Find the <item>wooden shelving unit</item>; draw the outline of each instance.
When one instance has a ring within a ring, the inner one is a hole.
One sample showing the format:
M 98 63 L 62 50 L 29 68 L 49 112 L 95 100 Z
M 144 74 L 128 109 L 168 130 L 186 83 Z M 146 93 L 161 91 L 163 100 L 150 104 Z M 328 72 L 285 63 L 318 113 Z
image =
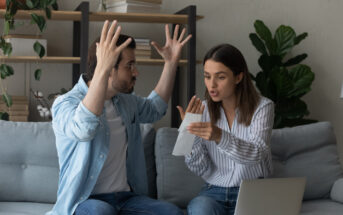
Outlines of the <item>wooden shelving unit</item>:
M 79 64 L 80 62 L 80 57 L 60 57 L 56 56 L 52 57 L 53 56 L 45 57 L 41 58 L 33 56 L 14 56 L 10 57 L 4 56 L 0 56 L 0 62 L 21 63 L 26 63 L 24 62 L 31 63 L 66 63 Z M 136 60 L 138 65 L 163 65 L 164 61 L 161 59 L 147 59 L 137 58 Z M 180 66 L 187 65 L 187 60 L 180 60 L 179 63 Z
M 188 15 L 172 14 L 167 14 L 135 13 L 124 13 L 102 12 L 89 12 L 89 21 L 99 21 L 112 20 L 116 19 L 120 22 L 148 23 L 161 23 L 182 24 L 187 24 L 188 19 Z M 82 17 L 81 11 L 52 11 L 51 16 L 51 20 L 68 21 L 80 21 Z M 31 11 L 23 10 L 18 10 L 16 14 L 15 18 L 24 20 L 27 19 L 31 19 L 31 14 L 34 13 L 40 15 L 45 16 L 45 12 L 40 10 L 29 10 Z M 5 9 L 0 9 L 0 17 L 4 18 L 5 13 Z M 204 16 L 197 16 L 197 20 L 202 19 Z
M 41 58 L 34 56 L 13 56 L 9 57 L 5 56 L 0 56 L 0 62 L 22 63 L 26 63 L 24 62 L 31 63 L 67 63 L 76 64 L 80 63 L 80 57 L 65 57 L 49 56 Z
M 89 26 L 89 22 L 94 21 L 116 20 L 119 22 L 144 23 L 152 23 L 171 24 L 175 27 L 176 24 L 182 24 L 187 26 L 188 34 L 192 34 L 192 38 L 187 44 L 187 59 L 180 60 L 179 66 L 185 66 L 187 70 L 187 98 L 189 99 L 195 94 L 195 68 L 197 63 L 195 54 L 196 52 L 196 21 L 203 18 L 203 16 L 196 16 L 196 6 L 189 6 L 174 14 L 128 13 L 93 12 L 89 12 L 89 2 L 83 2 L 73 11 L 52 11 L 50 20 L 65 21 L 73 21 L 73 57 L 57 56 L 49 56 L 41 58 L 32 56 L 14 56 L 8 57 L 4 56 L 0 56 L 0 62 L 25 63 L 25 62 L 34 63 L 69 63 L 73 64 L 73 85 L 77 82 L 82 71 L 86 71 L 87 67 L 87 61 Z M 45 16 L 45 11 L 29 10 L 18 10 L 14 19 L 31 19 L 31 14 L 35 13 L 39 15 Z M 137 64 L 142 65 L 163 65 L 164 61 L 161 59 L 141 59 L 137 58 Z M 177 73 L 172 100 L 172 106 L 175 106 L 179 104 L 179 76 Z M 173 107 L 171 115 L 171 126 L 176 128 L 179 124 L 179 119 L 177 110 Z M 0 9 L 0 17 L 4 19 L 5 9 Z

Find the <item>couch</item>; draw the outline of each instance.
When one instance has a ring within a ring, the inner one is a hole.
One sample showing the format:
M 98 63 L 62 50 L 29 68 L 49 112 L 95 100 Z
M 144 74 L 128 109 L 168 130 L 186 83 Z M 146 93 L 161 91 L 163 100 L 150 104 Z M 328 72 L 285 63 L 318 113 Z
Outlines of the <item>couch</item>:
M 32 215 L 43 214 L 52 208 L 56 198 L 58 179 L 58 159 L 55 144 L 54 134 L 50 122 L 28 122 L 24 123 L 0 121 L 0 215 Z M 272 177 L 288 177 L 303 176 L 307 177 L 307 181 L 301 215 L 334 215 L 343 214 L 343 173 L 340 165 L 336 147 L 336 142 L 332 126 L 327 121 L 313 124 L 289 128 L 273 130 L 272 137 L 272 150 L 274 166 L 274 173 Z M 144 123 L 141 127 L 149 180 L 149 196 L 174 203 L 184 209 L 192 198 L 197 195 L 203 184 L 202 179 L 196 176 L 188 170 L 184 163 L 184 158 L 172 156 L 171 153 L 178 133 L 176 128 L 161 128 L 155 131 L 152 125 Z

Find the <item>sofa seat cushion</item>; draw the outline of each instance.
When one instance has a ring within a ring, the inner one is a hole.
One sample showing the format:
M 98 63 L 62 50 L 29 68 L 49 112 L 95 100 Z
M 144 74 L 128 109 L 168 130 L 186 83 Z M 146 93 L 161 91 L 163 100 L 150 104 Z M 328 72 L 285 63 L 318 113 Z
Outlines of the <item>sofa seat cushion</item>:
M 53 208 L 53 204 L 43 203 L 39 203 L 19 202 L 0 202 L 0 215 L 32 215 L 45 214 L 45 213 Z
M 201 177 L 197 176 L 191 172 L 185 164 L 184 160 L 184 156 L 173 156 L 172 153 L 178 134 L 177 128 L 161 128 L 157 130 L 155 145 L 156 166 L 157 176 L 156 182 L 157 186 L 157 194 L 158 198 L 166 201 L 171 202 L 182 208 L 186 208 L 189 201 L 193 198 L 199 193 L 201 188 L 204 183 Z
M 329 122 L 320 122 L 291 128 L 275 129 L 272 133 L 271 144 L 273 159 L 274 172 L 273 177 L 307 177 L 306 186 L 304 196 L 305 200 L 324 198 L 328 198 L 333 185 L 336 180 L 343 177 L 343 174 L 338 155 L 337 150 L 335 134 L 331 125 Z
M 329 199 L 324 199 L 322 200 L 317 200 L 305 201 L 303 202 L 301 211 L 300 215 L 342 215 L 343 213 L 343 204 L 333 201 Z

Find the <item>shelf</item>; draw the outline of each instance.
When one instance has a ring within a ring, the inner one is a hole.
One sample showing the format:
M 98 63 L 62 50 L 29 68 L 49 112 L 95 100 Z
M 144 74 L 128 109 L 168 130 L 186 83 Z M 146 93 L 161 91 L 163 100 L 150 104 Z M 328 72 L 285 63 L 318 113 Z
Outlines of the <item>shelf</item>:
M 146 23 L 164 23 L 183 24 L 187 24 L 188 16 L 186 15 L 165 14 L 151 13 L 124 13 L 104 12 L 90 12 L 89 16 L 89 20 L 92 21 L 118 20 L 118 22 L 125 22 Z M 197 20 L 201 19 L 204 17 L 202 16 L 197 16 Z
M 45 57 L 41 58 L 34 56 L 13 56 L 9 57 L 5 56 L 0 56 L 0 62 L 21 63 L 69 63 L 76 64 L 80 63 L 80 58 L 78 57 L 50 57 Z M 161 59 L 147 59 L 137 58 L 136 61 L 138 65 L 163 65 L 165 60 Z M 179 65 L 186 65 L 188 61 L 183 59 L 179 61 Z
M 164 64 L 164 60 L 162 59 L 144 59 L 136 58 L 137 65 L 162 65 Z M 179 61 L 179 65 L 185 65 L 187 64 L 187 60 L 180 59 L 182 60 Z
M 119 22 L 124 22 L 147 23 L 164 23 L 183 24 L 187 24 L 187 15 L 163 14 L 153 13 L 124 13 L 102 12 L 89 12 L 89 21 L 99 21 L 112 20 L 116 19 Z M 81 11 L 52 11 L 51 16 L 51 20 L 58 20 L 65 21 L 69 20 L 74 21 L 81 21 Z M 45 16 L 45 12 L 40 10 L 18 10 L 15 16 L 15 19 L 31 19 L 31 14 L 34 13 Z M 0 9 L 0 17 L 4 18 L 5 13 L 5 9 Z M 197 20 L 202 19 L 204 16 L 197 16 Z
M 81 19 L 81 12 L 79 11 L 56 11 L 52 10 L 51 13 L 51 20 L 55 20 L 70 21 L 80 21 Z M 41 10 L 18 10 L 15 16 L 15 19 L 31 19 L 31 15 L 32 13 L 36 13 L 38 15 L 43 15 L 45 18 L 45 12 Z M 0 17 L 3 18 L 6 12 L 6 10 L 4 9 L 0 9 Z
M 80 57 L 55 57 L 57 56 L 51 57 L 46 57 L 40 58 L 37 56 L 13 56 L 9 57 L 5 56 L 0 56 L 0 62 L 4 62 L 21 63 L 80 63 Z

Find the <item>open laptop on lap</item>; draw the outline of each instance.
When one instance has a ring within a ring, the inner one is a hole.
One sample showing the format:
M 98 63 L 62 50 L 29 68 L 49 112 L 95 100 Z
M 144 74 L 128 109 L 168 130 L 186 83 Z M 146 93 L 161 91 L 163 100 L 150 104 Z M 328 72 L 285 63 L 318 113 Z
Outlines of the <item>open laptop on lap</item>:
M 235 211 L 235 215 L 298 215 L 300 211 L 306 182 L 306 178 L 272 178 L 270 179 L 266 179 L 248 180 L 242 181 L 239 192 Z

